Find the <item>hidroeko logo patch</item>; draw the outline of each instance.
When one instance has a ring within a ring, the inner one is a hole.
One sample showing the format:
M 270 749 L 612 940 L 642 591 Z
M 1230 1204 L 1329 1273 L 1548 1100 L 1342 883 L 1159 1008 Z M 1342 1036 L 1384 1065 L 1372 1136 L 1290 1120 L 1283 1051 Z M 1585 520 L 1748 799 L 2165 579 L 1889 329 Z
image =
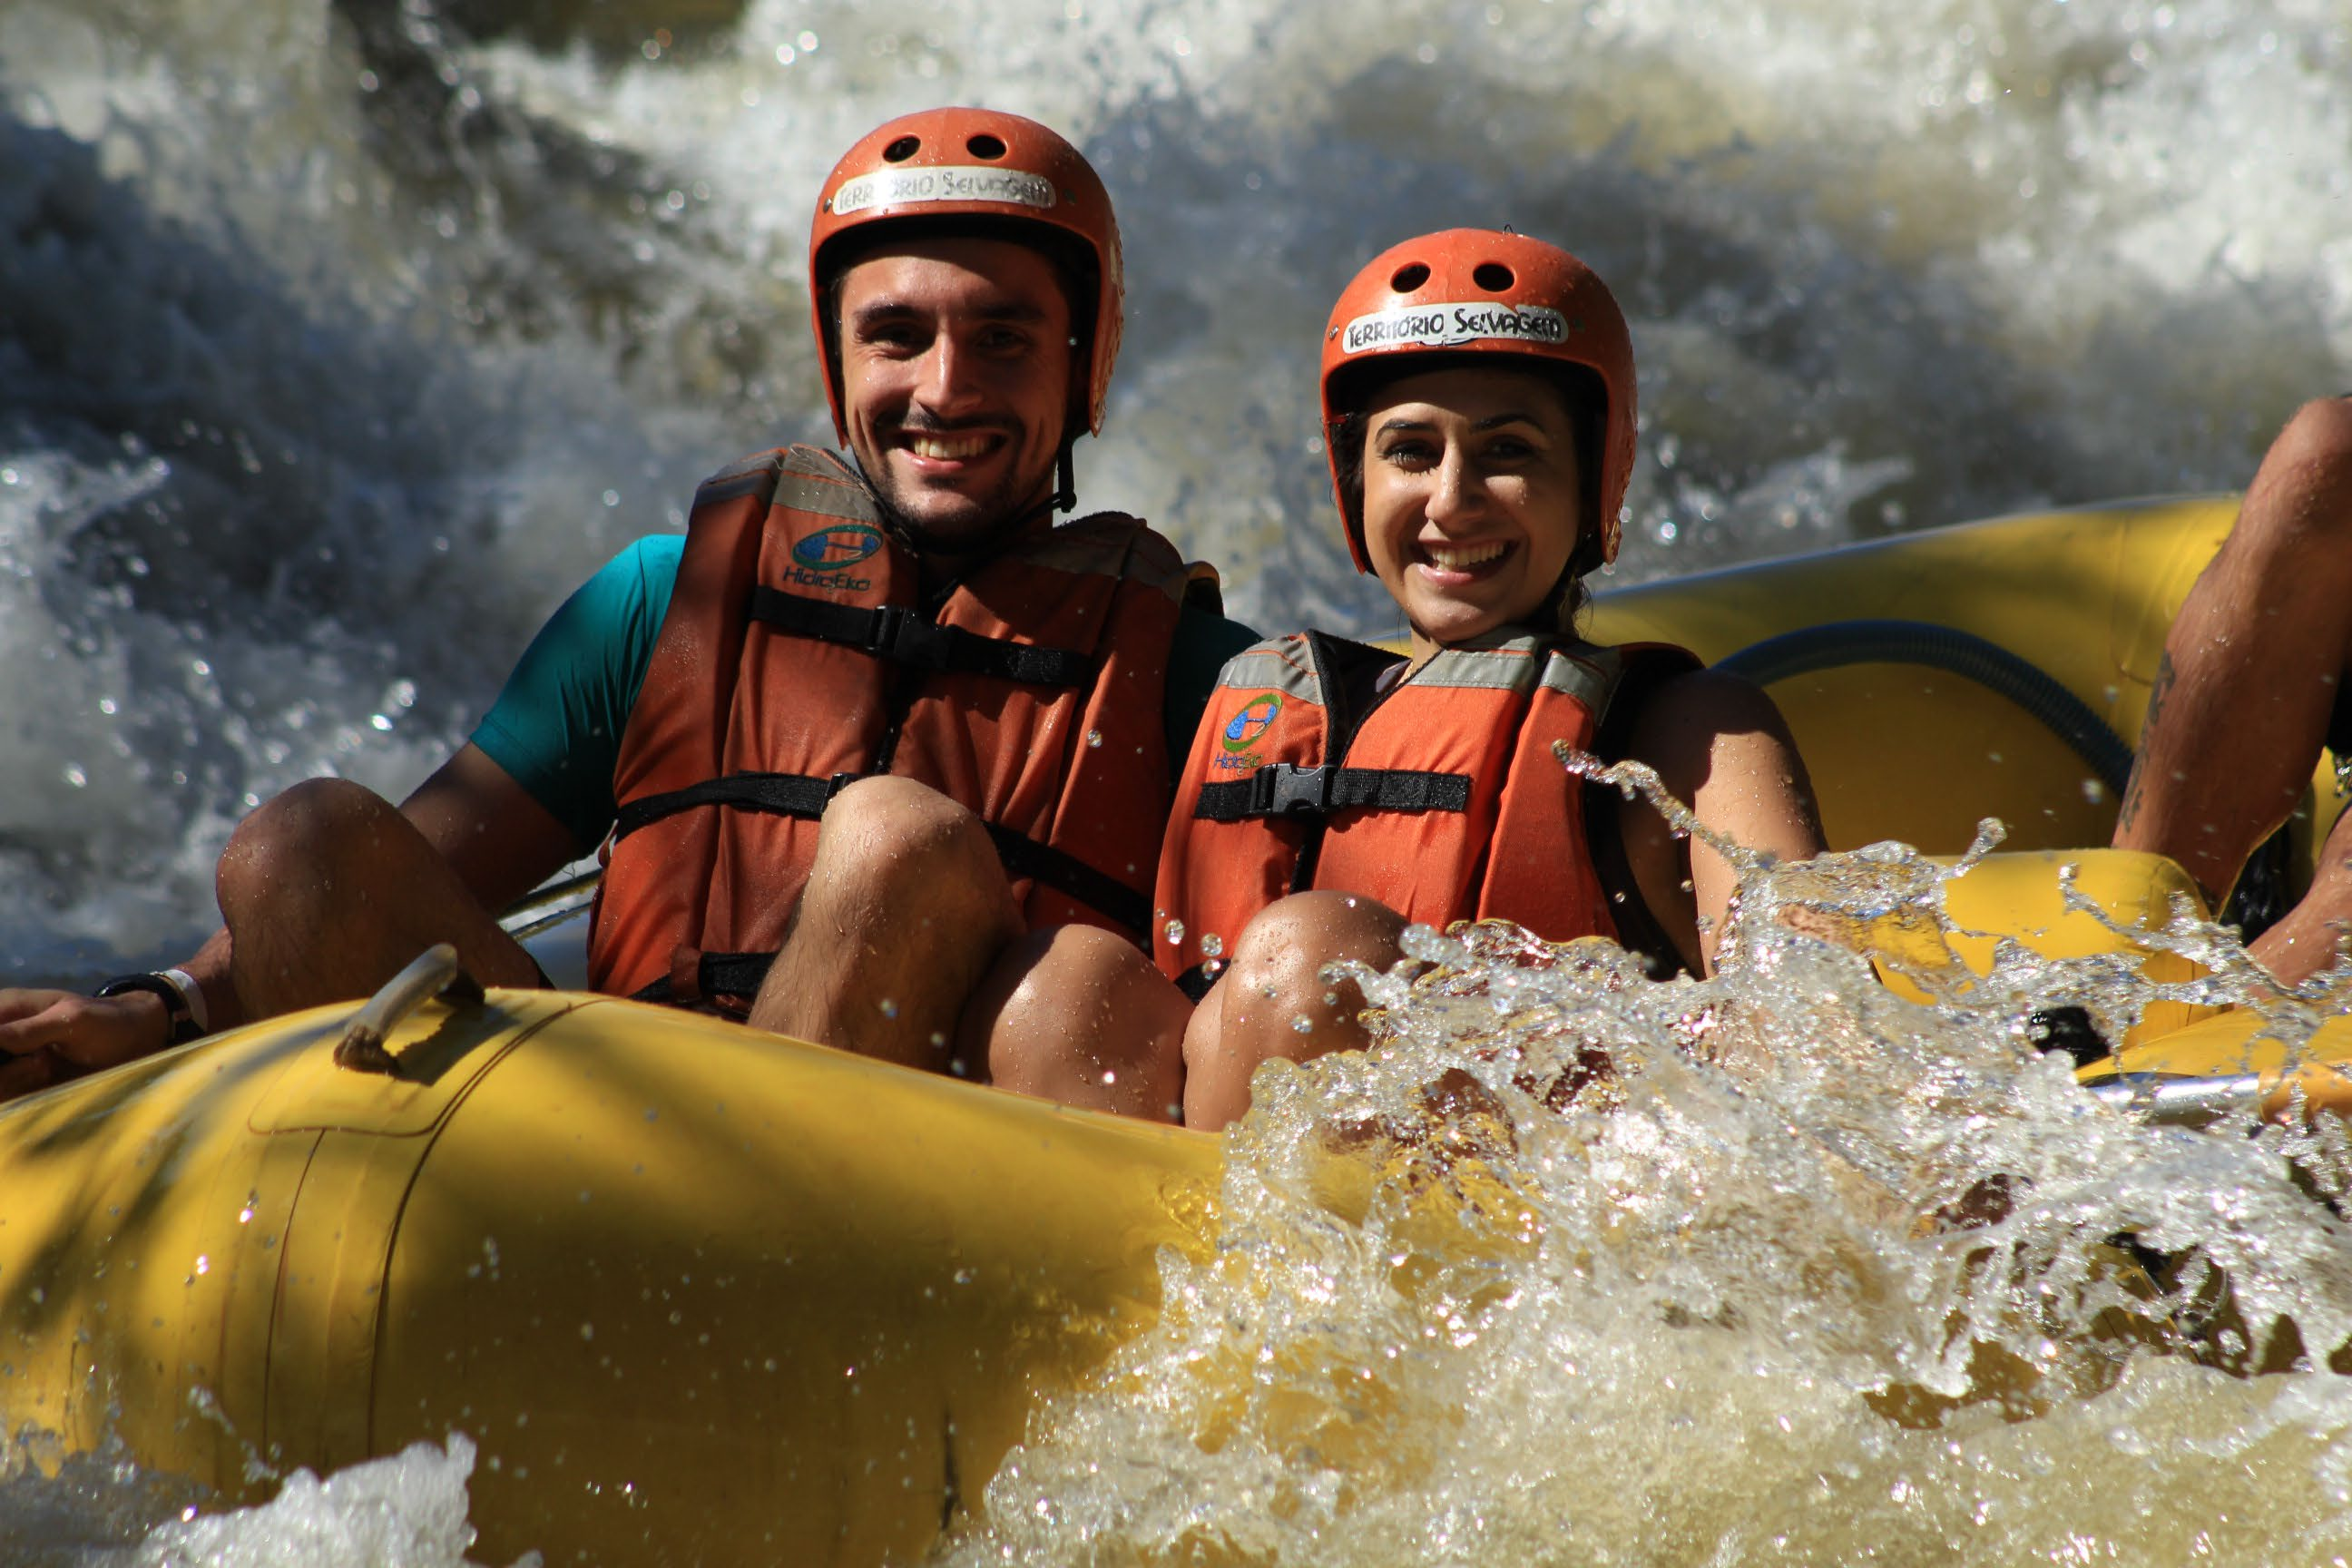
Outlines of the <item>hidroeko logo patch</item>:
M 1227 752 L 1243 752 L 1252 745 L 1273 723 L 1282 706 L 1282 699 L 1279 693 L 1269 691 L 1253 699 L 1241 709 L 1223 729 L 1221 744 Z
M 793 545 L 791 553 L 797 563 L 810 570 L 827 573 L 838 571 L 870 558 L 884 546 L 884 538 L 875 528 L 860 523 L 839 523 L 804 537 Z

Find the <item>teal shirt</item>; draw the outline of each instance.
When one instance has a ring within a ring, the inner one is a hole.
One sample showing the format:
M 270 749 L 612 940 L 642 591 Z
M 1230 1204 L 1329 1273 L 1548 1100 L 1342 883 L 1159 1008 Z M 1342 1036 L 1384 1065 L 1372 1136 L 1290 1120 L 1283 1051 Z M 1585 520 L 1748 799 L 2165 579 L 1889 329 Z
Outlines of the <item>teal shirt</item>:
M 571 596 L 541 628 L 471 738 L 475 744 L 572 831 L 583 850 L 602 841 L 617 814 L 613 784 L 622 735 L 644 678 L 674 588 L 685 542 L 683 534 L 643 538 L 625 549 Z M 1181 768 L 1223 662 L 1259 639 L 1255 630 L 1217 615 L 1189 607 L 1182 610 L 1170 659 L 1163 715 L 1171 769 Z

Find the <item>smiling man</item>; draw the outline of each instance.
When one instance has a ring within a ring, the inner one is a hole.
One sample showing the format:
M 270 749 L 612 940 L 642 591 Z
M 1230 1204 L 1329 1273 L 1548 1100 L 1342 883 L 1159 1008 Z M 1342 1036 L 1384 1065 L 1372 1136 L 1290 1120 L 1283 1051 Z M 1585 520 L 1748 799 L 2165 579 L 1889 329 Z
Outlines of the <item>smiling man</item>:
M 1017 985 L 1024 932 L 1072 922 L 1105 927 L 1141 946 L 1172 773 L 1223 660 L 1253 636 L 1214 612 L 1213 579 L 1136 519 L 1102 513 L 1070 521 L 1072 442 L 1100 426 L 1121 326 L 1120 247 L 1108 195 L 1082 155 L 1052 131 L 1013 114 L 950 108 L 894 120 L 852 147 L 822 186 L 808 268 L 819 354 L 842 453 L 781 447 L 722 471 L 700 487 L 685 533 L 639 541 L 584 586 L 543 627 L 470 742 L 398 808 L 343 780 L 310 780 L 254 813 L 232 840 L 218 876 L 226 928 L 177 970 L 115 981 L 97 996 L 0 990 L 0 1097 L 248 1018 L 367 994 L 432 942 L 450 941 L 486 984 L 542 984 L 537 966 L 492 913 L 598 845 L 607 865 L 588 946 L 596 989 L 747 1016 L 753 1024 L 903 1062 L 988 1075 L 986 1059 L 955 1060 L 972 996 Z M 1083 1072 L 1081 1064 L 1010 1085 L 1113 1110 L 1161 1113 L 1159 1087 Z

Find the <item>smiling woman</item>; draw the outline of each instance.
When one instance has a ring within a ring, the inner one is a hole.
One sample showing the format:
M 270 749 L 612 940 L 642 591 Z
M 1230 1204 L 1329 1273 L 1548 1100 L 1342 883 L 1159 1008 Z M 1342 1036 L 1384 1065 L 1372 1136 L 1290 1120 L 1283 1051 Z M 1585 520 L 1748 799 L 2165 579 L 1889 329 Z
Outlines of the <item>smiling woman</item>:
M 1375 575 L 1405 614 L 1416 658 L 1425 660 L 1444 644 L 1460 643 L 1507 624 L 1541 624 L 1554 592 L 1567 583 L 1570 561 L 1584 531 L 1577 432 L 1581 423 L 1559 386 L 1538 373 L 1466 366 L 1406 376 L 1389 386 L 1383 405 L 1360 422 L 1369 434 L 1349 448 L 1357 457 L 1365 549 Z
M 1780 716 L 1762 691 L 1674 647 L 1597 647 L 1576 636 L 1583 574 L 1615 557 L 1622 502 L 1634 454 L 1634 372 L 1626 325 L 1605 285 L 1568 252 L 1517 234 L 1458 229 L 1410 240 L 1370 262 L 1340 296 L 1325 334 L 1323 398 L 1335 492 L 1357 566 L 1378 576 L 1411 627 L 1408 657 L 1310 631 L 1261 644 L 1227 663 L 1186 766 L 1160 860 L 1152 977 L 1128 953 L 1084 931 L 1044 937 L 1025 985 L 1003 997 L 987 1046 L 996 1079 L 1038 1089 L 1104 1070 L 1103 1018 L 1137 1050 L 1129 1071 L 1170 1060 L 1181 1037 L 1184 1121 L 1221 1128 L 1245 1110 L 1255 1067 L 1364 1044 L 1354 1000 L 1323 975 L 1332 960 L 1393 963 L 1405 924 L 1505 918 L 1547 939 L 1613 938 L 1662 971 L 1709 972 L 1738 875 L 1722 839 L 1783 859 L 1810 858 L 1822 846 L 1810 784 Z M 1586 783 L 1565 764 L 1570 755 L 1644 764 L 1696 821 Z

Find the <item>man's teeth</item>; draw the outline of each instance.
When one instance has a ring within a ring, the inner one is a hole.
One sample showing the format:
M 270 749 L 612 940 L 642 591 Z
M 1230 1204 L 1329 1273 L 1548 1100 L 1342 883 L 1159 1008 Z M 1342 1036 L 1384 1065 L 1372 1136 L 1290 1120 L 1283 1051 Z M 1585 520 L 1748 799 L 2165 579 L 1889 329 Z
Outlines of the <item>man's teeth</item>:
M 987 448 L 990 438 L 984 435 L 956 437 L 920 434 L 910 437 L 911 448 L 917 456 L 929 459 L 958 460 L 976 457 Z
M 1506 552 L 1507 544 L 1501 542 L 1491 542 L 1482 544 L 1444 547 L 1424 545 L 1422 550 L 1432 564 L 1443 570 L 1461 570 L 1478 565 L 1500 557 Z

